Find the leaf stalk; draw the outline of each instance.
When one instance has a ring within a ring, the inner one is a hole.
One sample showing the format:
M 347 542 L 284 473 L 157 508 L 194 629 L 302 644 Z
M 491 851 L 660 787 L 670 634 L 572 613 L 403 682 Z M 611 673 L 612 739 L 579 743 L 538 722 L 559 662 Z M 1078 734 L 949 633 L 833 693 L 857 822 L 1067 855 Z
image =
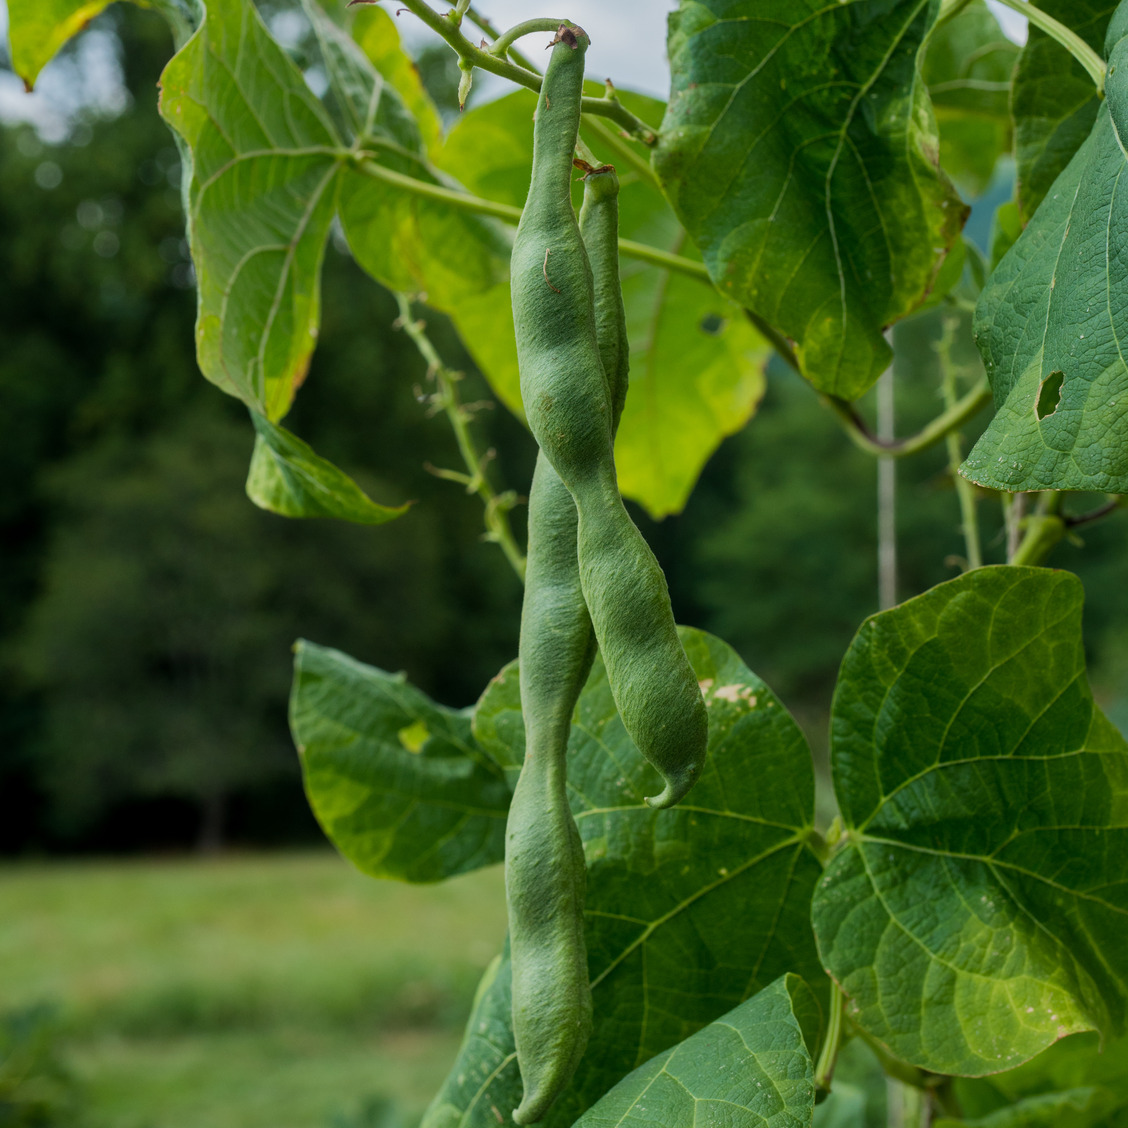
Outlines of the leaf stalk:
M 829 1091 L 844 1029 L 844 996 L 838 984 L 831 980 L 830 1012 L 827 1031 L 815 1065 L 814 1082 L 817 1090 Z
M 998 0 L 1001 4 L 1021 14 L 1034 26 L 1052 38 L 1067 50 L 1082 66 L 1094 81 L 1098 94 L 1103 97 L 1107 65 L 1096 52 L 1072 30 L 1026 0 Z
M 822 397 L 824 404 L 830 408 L 855 446 L 869 454 L 878 457 L 904 458 L 918 453 L 933 446 L 970 419 L 991 400 L 992 394 L 988 382 L 984 379 L 914 435 L 902 439 L 884 440 L 873 434 L 852 404 L 838 397 L 826 395 Z
M 954 428 L 945 435 L 950 473 L 956 490 L 961 516 L 961 530 L 965 545 L 967 571 L 982 567 L 983 559 L 976 510 L 977 499 L 974 485 L 958 472 L 963 460 L 961 437 L 958 428 Z M 955 369 L 951 353 L 959 323 L 955 317 L 944 317 L 941 337 L 936 346 L 941 370 L 941 386 L 946 411 L 954 410 L 957 400 Z

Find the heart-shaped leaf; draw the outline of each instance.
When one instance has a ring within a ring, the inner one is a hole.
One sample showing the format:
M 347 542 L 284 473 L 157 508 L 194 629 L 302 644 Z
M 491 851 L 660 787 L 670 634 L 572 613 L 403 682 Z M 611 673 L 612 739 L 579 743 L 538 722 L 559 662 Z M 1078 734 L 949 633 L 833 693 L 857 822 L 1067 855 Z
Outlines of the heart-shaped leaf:
M 924 301 L 946 250 L 957 240 L 966 210 L 937 164 L 938 138 L 917 56 L 940 6 L 935 0 L 855 0 L 827 5 L 819 0 L 684 0 L 669 21 L 672 91 L 653 163 L 679 216 L 700 249 L 717 287 L 795 341 L 802 371 L 818 389 L 851 399 L 863 393 L 889 364 L 890 352 L 882 330 Z
M 96 16 L 107 7 L 113 0 L 8 0 L 9 39 L 11 47 L 11 66 L 30 92 L 43 67 L 71 37 L 80 31 Z
M 976 1076 L 1012 1068 L 1071 1032 L 1094 1028 L 1115 1032 L 1123 1029 L 1128 966 L 1128 745 L 1094 704 L 1085 676 L 1081 629 L 1082 586 L 1073 575 L 1034 568 L 1001 567 L 978 569 L 866 621 L 844 659 L 832 709 L 832 759 L 835 787 L 846 828 L 843 848 L 833 857 L 813 901 L 813 920 L 824 964 L 846 992 L 850 1017 L 902 1059 L 931 1071 Z
M 1128 232 L 1128 201 L 1121 182 L 1128 165 L 1124 147 L 1128 140 L 1128 10 L 1123 4 L 1109 29 L 1107 99 L 1099 110 L 1091 134 L 1058 179 L 1031 222 L 992 274 L 977 306 L 974 331 L 993 389 L 997 413 L 960 471 L 979 484 L 1006 491 L 1058 489 L 1128 492 L 1128 369 L 1120 337 L 1128 307 L 1128 265 L 1123 248 Z
M 161 112 L 189 148 L 188 229 L 199 289 L 196 353 L 206 377 L 274 422 L 285 414 L 306 372 L 317 336 L 320 311 L 319 276 L 325 241 L 338 208 L 347 239 L 362 266 L 389 287 L 427 291 L 440 306 L 491 284 L 507 269 L 508 241 L 492 223 L 418 194 L 396 176 L 434 185 L 441 179 L 427 165 L 421 134 L 392 86 L 385 82 L 360 49 L 311 2 L 307 6 L 330 87 L 333 117 L 309 89 L 301 73 L 270 36 L 250 0 L 213 0 L 201 27 L 169 64 L 162 78 Z

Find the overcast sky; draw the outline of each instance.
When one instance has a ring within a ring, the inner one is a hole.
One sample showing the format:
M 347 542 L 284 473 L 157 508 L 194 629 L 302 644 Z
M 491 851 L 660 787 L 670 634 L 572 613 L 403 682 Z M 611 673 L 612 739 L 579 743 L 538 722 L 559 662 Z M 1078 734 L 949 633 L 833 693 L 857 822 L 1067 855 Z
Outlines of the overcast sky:
M 592 38 L 586 66 L 592 78 L 612 78 L 617 85 L 664 97 L 668 87 L 668 68 L 665 51 L 665 13 L 677 7 L 677 0 L 560 0 L 568 19 L 584 27 Z M 26 96 L 18 79 L 8 71 L 0 72 L 0 119 L 35 121 L 46 140 L 61 140 L 66 136 L 68 117 L 81 105 L 92 105 L 104 113 L 122 109 L 124 94 L 111 35 L 87 32 L 79 42 L 77 58 L 70 65 L 55 63 L 44 69 L 35 94 Z M 480 0 L 479 7 L 500 27 L 507 27 L 531 16 L 529 0 Z M 988 0 L 1008 35 L 1020 43 L 1026 39 L 1026 21 L 1018 14 Z M 401 32 L 409 43 L 428 33 L 408 12 L 399 17 Z M 502 93 L 509 87 L 503 80 L 475 75 L 480 94 Z M 529 37 L 521 43 L 530 55 L 536 55 L 543 35 Z M 7 35 L 7 0 L 0 0 L 0 35 Z

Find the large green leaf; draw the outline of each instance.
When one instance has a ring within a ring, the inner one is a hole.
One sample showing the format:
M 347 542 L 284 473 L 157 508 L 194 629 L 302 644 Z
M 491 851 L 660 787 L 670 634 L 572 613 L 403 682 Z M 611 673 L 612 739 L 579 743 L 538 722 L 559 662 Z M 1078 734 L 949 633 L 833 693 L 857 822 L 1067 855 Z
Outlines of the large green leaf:
M 319 274 L 325 240 L 336 208 L 337 178 L 346 154 L 327 115 L 294 66 L 272 39 L 248 0 L 211 2 L 203 25 L 168 65 L 162 77 L 161 113 L 191 149 L 193 167 L 189 190 L 188 232 L 198 283 L 197 354 L 203 375 L 273 420 L 283 416 L 305 375 L 315 342 L 319 317 Z
M 288 517 L 331 517 L 368 525 L 383 524 L 405 513 L 410 506 L 387 507 L 372 501 L 353 480 L 335 466 L 319 456 L 304 441 L 253 411 L 252 418 L 256 434 L 255 444 L 246 484 L 246 492 L 251 501 L 262 508 Z
M 1128 234 L 1128 196 L 1123 190 L 1128 134 L 1128 45 L 1124 32 L 1128 11 L 1124 6 L 1109 31 L 1107 99 L 1098 112 L 1092 133 L 1056 182 L 1029 225 L 992 274 L 977 306 L 974 331 L 993 389 L 997 414 L 961 469 L 966 476 L 983 485 L 1003 490 L 1067 489 L 1128 492 L 1128 370 L 1121 341 L 1128 302 L 1128 266 L 1123 247 Z
M 576 1122 L 576 1128 L 619 1128 L 623 1126 L 721 1124 L 729 1128 L 791 1128 L 810 1124 L 814 1113 L 813 1046 L 808 1049 L 798 1012 L 802 1013 L 813 1002 L 809 987 L 798 977 L 786 974 L 745 1002 L 664 1053 L 659 1054 L 624 1078 Z
M 928 40 L 923 72 L 940 131 L 940 165 L 969 195 L 978 195 L 986 190 L 1000 156 L 1011 151 L 1012 121 L 1009 102 L 1011 77 L 1020 49 L 1003 34 L 996 19 L 983 0 L 974 0 L 956 16 L 938 25 Z
M 110 4 L 113 0 L 8 0 L 8 13 L 12 68 L 30 91 L 43 67 L 71 37 L 80 31 L 96 16 Z
M 978 1075 L 1004 1070 L 1030 1058 L 1062 1036 L 1090 1028 L 1123 1029 L 1128 963 L 1128 745 L 1094 704 L 1084 673 L 1080 582 L 1070 574 L 1030 568 L 980 568 L 865 622 L 844 659 L 832 709 L 832 758 L 835 788 L 846 826 L 842 850 L 833 857 L 813 901 L 813 920 L 824 964 L 846 992 L 851 1018 L 903 1059 L 935 1072 Z
M 586 935 L 594 1000 L 594 1031 L 573 1085 L 546 1119 L 548 1128 L 567 1125 L 634 1068 L 686 1038 L 788 970 L 821 982 L 807 915 L 810 895 L 821 868 L 806 844 L 813 812 L 813 780 L 809 751 L 796 725 L 776 699 L 725 644 L 698 631 L 684 631 L 682 637 L 704 690 L 710 721 L 709 761 L 691 796 L 675 809 L 656 813 L 641 801 L 657 778 L 628 739 L 615 710 L 603 668 L 598 659 L 578 705 L 570 742 L 568 786 L 587 861 Z M 509 970 L 504 962 L 479 1002 L 457 1061 L 424 1120 L 425 1128 L 491 1126 L 506 1122 L 522 1095 L 509 1022 Z M 523 758 L 523 733 L 517 708 L 517 670 L 511 665 L 492 683 L 476 710 L 477 746 L 510 766 Z
M 433 184 L 439 179 L 426 165 L 420 132 L 392 86 L 384 81 L 361 50 L 311 3 L 308 7 L 330 85 L 333 116 L 312 93 L 299 70 L 272 39 L 249 0 L 213 2 L 201 27 L 169 64 L 162 78 L 161 114 L 190 147 L 192 172 L 188 188 L 188 230 L 199 286 L 197 352 L 205 376 L 273 421 L 284 415 L 306 372 L 318 333 L 320 269 L 326 237 L 339 206 L 345 234 L 361 265 L 389 287 L 427 291 L 440 306 L 491 283 L 506 267 L 508 243 L 491 224 L 379 178 L 382 171 Z
M 620 489 L 658 518 L 681 510 L 706 461 L 723 438 L 745 425 L 764 392 L 763 370 L 770 351 L 737 306 L 698 281 L 632 260 L 623 260 L 621 269 L 631 355 L 630 389 L 615 447 Z M 531 175 L 533 94 L 519 91 L 460 116 L 437 161 L 478 195 L 522 207 Z M 508 281 L 459 302 L 452 315 L 466 344 L 499 397 L 515 414 L 522 414 Z M 663 196 L 649 183 L 630 175 L 624 164 L 620 205 L 622 236 L 697 257 Z M 638 99 L 623 93 L 622 98 L 653 119 L 661 112 L 660 102 L 637 106 Z
M 504 829 L 511 791 L 499 766 L 475 747 L 468 713 L 439 706 L 406 682 L 403 674 L 389 674 L 334 651 L 303 641 L 297 644 L 289 718 L 311 807 L 329 838 L 360 869 L 374 876 L 417 882 L 435 881 L 500 861 L 504 850 Z
M 1022 52 L 1014 76 L 1012 101 L 1017 169 L 1016 192 L 1023 224 L 1028 223 L 1052 186 L 1091 131 L 1100 103 L 1092 78 L 1066 48 L 1030 24 L 1028 41 Z M 1116 6 L 1115 0 L 1039 0 L 1037 7 L 1073 29 L 1096 51 L 1102 50 L 1108 22 Z
M 697 244 L 720 291 L 753 310 L 795 342 L 803 372 L 818 389 L 852 399 L 866 391 L 891 358 L 882 329 L 915 308 L 926 297 L 943 256 L 959 235 L 966 210 L 938 167 L 936 130 L 917 56 L 938 9 L 938 0 L 864 0 L 827 4 L 819 0 L 684 0 L 670 19 L 671 97 L 653 160 L 676 210 Z

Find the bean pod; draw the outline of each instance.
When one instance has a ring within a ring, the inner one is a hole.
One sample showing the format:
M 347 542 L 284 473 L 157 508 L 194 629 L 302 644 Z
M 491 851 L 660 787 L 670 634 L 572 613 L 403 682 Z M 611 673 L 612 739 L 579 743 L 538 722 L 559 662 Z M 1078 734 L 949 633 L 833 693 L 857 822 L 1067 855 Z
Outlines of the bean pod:
M 570 200 L 571 162 L 578 132 L 585 34 L 576 29 L 562 32 L 553 52 L 538 103 L 531 187 L 512 250 L 513 307 L 522 395 L 528 420 L 539 445 L 575 501 L 578 514 L 577 539 L 581 586 L 605 663 L 614 701 L 629 735 L 666 782 L 661 794 L 646 800 L 655 807 L 668 807 L 681 799 L 698 778 L 705 759 L 708 720 L 694 673 L 676 632 L 664 576 L 648 546 L 626 512 L 617 488 L 612 449 L 612 401 L 597 341 L 592 274 Z
M 581 841 L 570 810 L 566 788 L 566 757 L 572 715 L 595 654 L 595 638 L 581 587 L 577 553 L 577 515 L 574 500 L 543 453 L 539 453 L 529 497 L 529 535 L 520 645 L 520 682 L 526 733 L 526 756 L 510 808 L 506 840 L 506 883 L 510 922 L 514 1025 L 525 1094 L 513 1117 L 519 1125 L 537 1122 L 572 1076 L 585 1049 L 591 1025 L 591 999 L 583 925 L 583 904 L 586 874 Z M 612 167 L 588 168 L 579 228 L 595 275 L 597 338 L 603 365 L 623 394 L 613 393 L 613 429 L 625 396 L 627 356 L 624 315 L 618 271 L 618 180 Z

